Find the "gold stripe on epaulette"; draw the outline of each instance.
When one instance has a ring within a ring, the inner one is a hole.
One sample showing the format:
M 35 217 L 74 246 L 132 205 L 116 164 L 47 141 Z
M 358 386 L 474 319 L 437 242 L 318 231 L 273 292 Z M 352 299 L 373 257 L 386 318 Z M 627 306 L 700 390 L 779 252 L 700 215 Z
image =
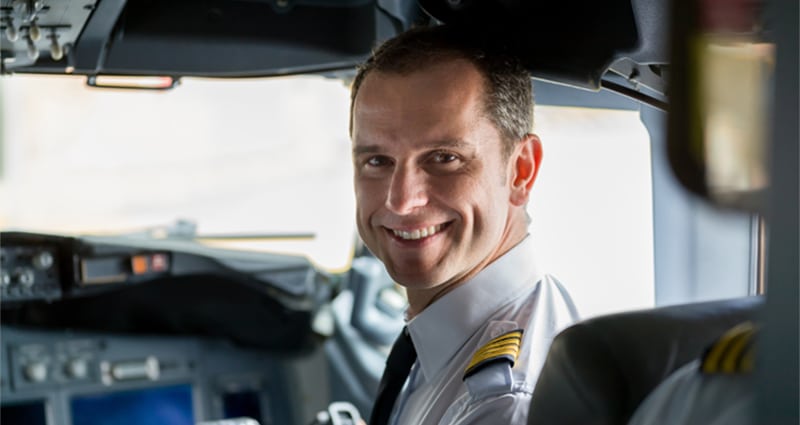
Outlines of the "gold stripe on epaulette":
M 744 322 L 729 330 L 713 344 L 707 349 L 705 355 L 703 356 L 701 368 L 702 372 L 709 374 L 716 374 L 720 373 L 727 374 L 744 373 L 752 370 L 753 360 L 753 341 L 756 329 L 752 322 Z
M 502 359 L 506 359 L 513 365 L 518 357 L 520 349 L 523 330 L 518 329 L 506 333 L 495 338 L 488 342 L 475 352 L 464 373 L 464 378 L 468 377 L 485 365 L 496 360 Z

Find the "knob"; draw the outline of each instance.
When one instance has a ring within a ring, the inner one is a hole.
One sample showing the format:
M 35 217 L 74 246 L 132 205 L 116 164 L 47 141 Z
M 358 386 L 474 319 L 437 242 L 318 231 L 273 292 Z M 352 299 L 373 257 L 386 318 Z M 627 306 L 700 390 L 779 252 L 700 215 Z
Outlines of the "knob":
M 32 262 L 35 268 L 41 270 L 46 270 L 53 266 L 54 258 L 51 252 L 47 251 L 42 251 L 33 256 Z
M 77 379 L 82 379 L 88 377 L 88 365 L 86 359 L 73 359 L 66 364 L 65 369 L 67 375 L 72 378 Z
M 24 376 L 28 381 L 37 383 L 44 382 L 47 378 L 48 374 L 47 365 L 42 362 L 33 362 L 25 366 L 24 371 Z
M 24 267 L 20 267 L 15 270 L 13 280 L 24 287 L 28 288 L 34 285 L 35 281 L 35 275 L 33 270 L 29 268 Z

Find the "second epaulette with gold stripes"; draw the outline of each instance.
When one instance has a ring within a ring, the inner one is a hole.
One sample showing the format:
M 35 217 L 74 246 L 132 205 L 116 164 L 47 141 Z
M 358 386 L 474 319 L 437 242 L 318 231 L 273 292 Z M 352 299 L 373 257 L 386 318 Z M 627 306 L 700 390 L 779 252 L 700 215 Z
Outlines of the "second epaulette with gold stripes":
M 496 337 L 485 344 L 475 352 L 466 369 L 463 378 L 464 380 L 489 364 L 499 361 L 509 361 L 513 367 L 519 355 L 523 331 L 522 329 L 516 329 Z
M 701 364 L 701 371 L 706 374 L 740 374 L 752 372 L 754 360 L 754 341 L 758 330 L 750 321 L 739 324 L 727 331 L 714 343 L 704 353 Z

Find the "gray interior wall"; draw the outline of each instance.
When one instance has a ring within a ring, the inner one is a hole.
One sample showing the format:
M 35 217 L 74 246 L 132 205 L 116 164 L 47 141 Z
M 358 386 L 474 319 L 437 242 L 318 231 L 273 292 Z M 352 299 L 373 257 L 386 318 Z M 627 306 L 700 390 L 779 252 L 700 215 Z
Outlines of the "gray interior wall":
M 652 152 L 655 276 L 655 294 L 656 306 L 736 297 L 748 295 L 752 289 L 756 274 L 754 258 L 757 253 L 757 241 L 753 236 L 756 222 L 750 214 L 717 209 L 681 187 L 669 166 L 666 153 L 666 113 L 644 106 L 641 113 L 642 119 L 651 136 Z

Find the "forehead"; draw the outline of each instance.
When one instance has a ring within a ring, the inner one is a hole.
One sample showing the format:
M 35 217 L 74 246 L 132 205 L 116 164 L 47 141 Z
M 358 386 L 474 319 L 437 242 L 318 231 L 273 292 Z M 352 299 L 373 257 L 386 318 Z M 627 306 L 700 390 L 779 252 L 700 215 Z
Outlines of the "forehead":
M 437 137 L 444 138 L 461 136 L 447 133 L 468 131 L 483 121 L 487 121 L 484 115 L 484 78 L 475 65 L 464 59 L 451 59 L 407 73 L 373 71 L 365 77 L 353 105 L 353 138 L 356 142 L 365 137 L 372 140 L 379 136 L 400 137 L 404 135 L 418 138 Z
M 484 77 L 476 66 L 466 59 L 453 57 L 426 64 L 419 68 L 411 70 L 396 71 L 375 69 L 366 75 L 355 100 L 355 106 L 365 99 L 372 100 L 377 91 L 382 96 L 394 94 L 401 92 L 414 92 L 433 96 L 473 93 L 482 95 L 484 90 Z

